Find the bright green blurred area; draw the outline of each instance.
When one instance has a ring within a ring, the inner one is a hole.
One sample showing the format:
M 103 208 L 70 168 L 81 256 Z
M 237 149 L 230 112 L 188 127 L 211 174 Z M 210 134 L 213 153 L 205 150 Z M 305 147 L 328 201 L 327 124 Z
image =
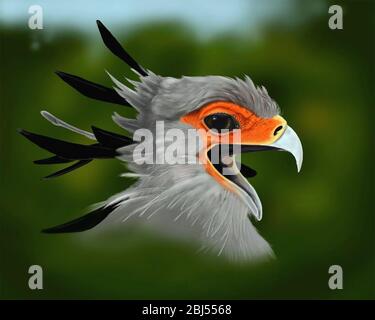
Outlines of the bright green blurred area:
M 171 76 L 220 74 L 234 77 L 249 74 L 257 85 L 263 84 L 281 107 L 283 115 L 299 135 L 304 147 L 304 162 L 301 173 L 297 174 L 292 156 L 282 153 L 260 153 L 243 159 L 259 172 L 252 181 L 264 205 L 264 219 L 255 225 L 271 244 L 278 258 L 275 262 L 258 265 L 235 265 L 221 258 L 196 254 L 194 249 L 137 230 L 98 237 L 87 235 L 47 235 L 39 233 L 42 228 L 64 222 L 78 216 L 88 206 L 128 187 L 133 182 L 117 176 L 125 170 L 118 161 L 98 161 L 56 180 L 42 181 L 41 177 L 53 172 L 55 168 L 32 165 L 32 161 L 48 155 L 17 134 L 16 129 L 20 127 L 43 134 L 80 142 L 89 142 L 49 124 L 38 113 L 45 108 L 66 121 L 84 129 L 93 125 L 121 133 L 109 116 L 115 111 L 123 115 L 135 114 L 124 107 L 100 103 L 83 97 L 67 86 L 52 73 L 56 70 L 64 70 L 110 87 L 105 69 L 121 80 L 124 75 L 136 79 L 123 63 L 106 51 L 98 35 L 94 42 L 71 30 L 61 33 L 39 50 L 30 51 L 30 29 L 1 27 L 0 195 L 0 298 L 103 298 L 107 299 L 168 298 L 218 299 L 295 298 L 375 298 L 374 177 L 374 131 L 373 127 L 374 93 L 374 9 L 370 1 L 352 1 L 344 5 L 344 30 L 330 30 L 327 25 L 328 14 L 317 16 L 301 25 L 285 27 L 271 21 L 259 41 L 224 34 L 202 42 L 187 26 L 172 23 L 139 25 L 126 37 L 116 34 L 127 49 L 146 67 L 157 73 Z M 44 290 L 31 291 L 27 286 L 29 265 L 42 265 L 44 272 Z M 328 288 L 328 267 L 338 264 L 344 269 L 344 289 L 333 291 Z

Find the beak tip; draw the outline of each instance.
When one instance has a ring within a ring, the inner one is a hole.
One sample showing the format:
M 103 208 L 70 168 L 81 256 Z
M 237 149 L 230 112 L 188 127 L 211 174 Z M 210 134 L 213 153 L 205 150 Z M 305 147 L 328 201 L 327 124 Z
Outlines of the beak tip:
M 260 208 L 259 206 L 257 212 L 253 214 L 255 218 L 257 221 L 261 221 L 262 219 L 263 214 L 261 206 Z
M 297 172 L 300 173 L 302 166 L 302 161 L 298 163 L 297 161 Z
M 255 213 L 255 217 L 257 221 L 261 221 L 263 216 L 263 212 L 261 204 L 259 207 L 258 205 L 258 210 L 256 214 Z
M 258 212 L 255 214 L 256 213 L 251 213 L 249 216 L 250 219 L 251 217 L 252 216 L 254 217 L 256 221 L 261 221 L 262 219 L 262 214 Z
M 297 167 L 297 172 L 300 173 L 302 167 L 303 159 L 303 152 L 302 145 L 300 145 L 300 147 L 299 152 L 295 155 Z

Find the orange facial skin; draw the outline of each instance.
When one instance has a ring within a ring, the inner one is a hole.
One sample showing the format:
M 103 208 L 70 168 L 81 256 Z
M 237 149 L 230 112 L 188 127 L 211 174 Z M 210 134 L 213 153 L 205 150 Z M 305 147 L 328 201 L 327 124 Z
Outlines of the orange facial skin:
M 248 109 L 239 105 L 230 102 L 220 101 L 216 101 L 203 106 L 197 110 L 191 112 L 180 119 L 183 123 L 186 123 L 196 129 L 202 129 L 206 132 L 206 136 L 201 138 L 205 140 L 204 148 L 199 155 L 199 159 L 205 166 L 206 171 L 218 181 L 221 185 L 234 192 L 234 185 L 219 173 L 207 158 L 207 152 L 215 145 L 222 143 L 238 143 L 235 139 L 233 132 L 222 134 L 212 132 L 205 124 L 204 119 L 211 114 L 220 113 L 225 113 L 232 116 L 239 124 L 239 128 L 241 131 L 241 139 L 240 143 L 244 145 L 270 145 L 278 139 L 286 129 L 286 121 L 280 116 L 275 116 L 271 118 L 261 118 Z M 275 129 L 282 126 L 275 134 Z

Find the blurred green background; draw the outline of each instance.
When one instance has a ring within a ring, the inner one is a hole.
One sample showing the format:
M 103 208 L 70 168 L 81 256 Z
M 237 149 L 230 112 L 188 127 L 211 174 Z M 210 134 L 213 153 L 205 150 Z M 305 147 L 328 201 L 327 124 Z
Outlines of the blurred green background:
M 125 16 L 142 10 L 141 5 L 131 1 L 104 3 L 108 11 L 103 11 L 103 4 L 82 1 L 60 3 L 57 8 L 45 6 L 45 30 L 27 29 L 27 8 L 32 3 L 3 1 L 1 25 L 0 160 L 0 297 L 5 299 L 76 298 L 116 299 L 165 298 L 258 299 L 262 298 L 341 299 L 375 298 L 374 139 L 374 7 L 372 1 L 265 1 L 261 6 L 253 1 L 213 2 L 202 4 L 194 0 L 188 5 L 174 3 L 172 11 L 163 0 L 158 10 L 148 1 L 140 1 L 149 15 L 139 15 L 129 23 Z M 260 173 L 252 181 L 263 203 L 265 216 L 256 226 L 273 247 L 278 258 L 275 262 L 256 265 L 236 265 L 217 257 L 196 254 L 193 248 L 136 230 L 95 237 L 88 235 L 47 235 L 39 233 L 42 228 L 64 222 L 78 216 L 90 204 L 103 200 L 134 182 L 118 176 L 125 169 L 117 160 L 97 161 L 70 174 L 48 182 L 39 179 L 56 169 L 33 165 L 31 161 L 48 155 L 17 134 L 16 129 L 20 127 L 36 132 L 78 142 L 88 142 L 78 136 L 52 126 L 39 115 L 39 110 L 46 109 L 68 122 L 84 129 L 94 125 L 117 132 L 122 132 L 109 118 L 113 112 L 135 116 L 127 108 L 93 101 L 76 93 L 53 74 L 54 70 L 63 70 L 108 86 L 112 84 L 103 70 L 107 70 L 121 80 L 123 75 L 136 79 L 125 65 L 104 48 L 95 25 L 95 18 L 101 19 L 141 64 L 157 73 L 171 76 L 216 74 L 230 76 L 250 75 L 255 83 L 264 85 L 280 106 L 283 114 L 299 135 L 304 147 L 304 163 L 301 173 L 297 174 L 292 157 L 282 153 L 260 153 L 243 159 Z M 44 271 L 44 290 L 30 290 L 27 286 L 29 265 L 40 264 Z M 344 289 L 332 291 L 328 287 L 328 267 L 335 264 L 342 265 L 344 272 Z M 344 10 L 344 30 L 329 30 L 329 4 L 341 4 Z M 73 19 L 64 19 L 64 11 L 71 11 Z

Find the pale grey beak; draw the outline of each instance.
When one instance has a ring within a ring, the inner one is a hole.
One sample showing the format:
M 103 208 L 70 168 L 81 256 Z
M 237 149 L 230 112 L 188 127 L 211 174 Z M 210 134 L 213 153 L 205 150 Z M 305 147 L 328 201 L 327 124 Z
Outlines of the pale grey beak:
M 269 146 L 277 148 L 281 150 L 282 151 L 286 151 L 291 153 L 294 157 L 296 161 L 297 167 L 297 171 L 300 172 L 303 160 L 303 151 L 301 142 L 295 131 L 290 127 L 288 125 L 286 129 L 279 139 Z
M 238 186 L 238 194 L 243 201 L 247 206 L 252 215 L 259 221 L 262 219 L 262 204 L 254 188 L 240 172 L 237 165 L 239 163 L 237 158 L 230 165 L 226 165 L 223 160 L 218 167 L 217 170 L 223 174 L 223 176 Z M 298 172 L 300 171 L 303 160 L 303 151 L 301 142 L 294 130 L 291 127 L 287 126 L 285 130 L 278 140 L 269 145 L 241 145 L 240 152 L 253 152 L 267 150 L 276 150 L 289 152 L 295 157 Z M 234 159 L 235 154 L 231 155 Z

